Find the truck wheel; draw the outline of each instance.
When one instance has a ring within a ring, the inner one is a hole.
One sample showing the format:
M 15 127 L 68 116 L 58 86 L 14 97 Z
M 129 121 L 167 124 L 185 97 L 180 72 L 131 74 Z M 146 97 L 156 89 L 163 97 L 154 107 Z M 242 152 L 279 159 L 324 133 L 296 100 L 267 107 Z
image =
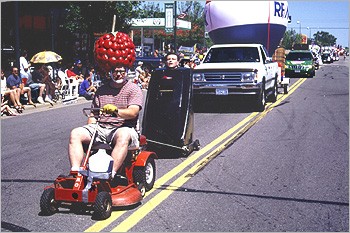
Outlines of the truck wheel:
M 156 170 L 155 169 L 155 162 L 153 158 L 149 157 L 146 162 L 145 166 L 143 167 L 135 167 L 133 172 L 133 176 L 135 184 L 138 186 L 141 193 L 144 192 L 142 189 L 143 188 L 146 190 L 144 191 L 148 191 L 152 189 L 155 181 Z
M 288 85 L 284 84 L 283 86 L 284 90 L 284 94 L 288 94 L 289 89 Z
M 278 92 L 277 79 L 275 79 L 274 88 L 273 86 L 273 91 L 270 98 L 273 103 L 276 102 L 278 94 Z
M 109 218 L 111 214 L 112 208 L 112 201 L 111 197 L 109 193 L 105 191 L 101 191 L 103 192 L 99 192 L 96 197 L 93 209 L 94 209 L 94 213 L 93 214 L 95 219 L 102 220 Z
M 257 111 L 262 112 L 265 110 L 266 99 L 265 86 L 263 83 L 262 89 L 261 89 L 259 94 L 258 95 L 256 102 L 257 106 Z
M 41 212 L 42 214 L 47 216 L 52 215 L 57 212 L 58 208 L 58 203 L 55 201 L 54 196 L 54 188 L 49 188 L 45 190 L 44 191 L 41 196 L 40 202 L 40 206 Z

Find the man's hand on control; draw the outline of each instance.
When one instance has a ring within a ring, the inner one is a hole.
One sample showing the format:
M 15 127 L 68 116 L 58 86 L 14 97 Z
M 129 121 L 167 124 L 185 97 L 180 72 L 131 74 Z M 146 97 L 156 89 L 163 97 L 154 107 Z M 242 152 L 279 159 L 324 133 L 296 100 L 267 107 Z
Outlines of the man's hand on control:
M 116 114 L 117 116 L 118 110 L 117 106 L 116 106 L 112 104 L 107 104 L 102 107 L 102 112 L 108 114 Z

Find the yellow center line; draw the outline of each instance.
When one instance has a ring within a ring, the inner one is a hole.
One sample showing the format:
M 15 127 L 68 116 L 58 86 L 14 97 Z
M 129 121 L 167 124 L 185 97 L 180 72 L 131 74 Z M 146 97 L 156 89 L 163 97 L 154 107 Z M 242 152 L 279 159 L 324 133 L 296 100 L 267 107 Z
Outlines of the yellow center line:
M 220 143 L 226 138 L 245 125 L 249 122 L 260 113 L 258 112 L 254 112 L 233 127 L 217 138 L 200 150 L 175 167 L 156 181 L 153 189 L 146 193 L 145 198 L 158 189 L 162 188 L 163 185 L 186 168 L 186 167 L 199 158 L 204 154 Z M 96 223 L 87 229 L 86 228 L 85 232 L 97 232 L 101 231 L 120 217 L 128 211 L 122 211 L 112 212 L 111 217 L 105 220 Z M 272 105 L 275 106 L 278 104 L 293 92 L 296 88 L 296 87 L 300 86 L 303 81 L 300 78 L 290 89 L 288 95 L 283 95 Z M 167 193 L 168 189 L 162 191 L 155 197 L 159 201 L 159 205 L 162 201 L 159 197 L 165 198 L 173 192 L 171 192 L 166 196 L 161 192 Z M 205 160 L 208 160 L 208 155 L 199 162 L 191 170 L 195 167 L 197 168 L 199 164 L 203 164 Z M 133 225 L 127 229 L 122 230 L 118 229 L 121 224 L 116 228 L 112 230 L 119 231 L 126 231 L 132 227 Z M 187 172 L 186 175 L 190 177 L 194 174 Z M 130 217 L 123 222 L 130 221 Z M 270 104 L 268 104 L 266 109 L 269 109 Z M 231 139 L 237 135 L 237 132 Z M 142 206 L 146 206 L 148 202 Z M 219 151 L 216 148 L 215 152 Z M 141 219 L 139 215 L 138 220 Z M 151 201 L 155 199 L 154 197 Z M 137 223 L 136 221 L 134 225 Z
M 112 232 L 126 232 L 134 226 L 149 213 L 171 195 L 175 191 L 188 181 L 196 173 L 203 168 L 203 164 L 207 164 L 211 160 L 214 158 L 236 139 L 240 137 L 240 134 L 245 132 L 256 123 L 261 119 L 276 106 L 282 102 L 286 98 L 296 90 L 306 79 L 299 79 L 293 86 L 287 95 L 284 95 L 280 98 L 274 103 L 269 106 L 255 121 L 254 119 L 254 124 L 247 124 L 244 128 L 237 132 L 228 139 L 223 143 L 215 150 L 205 157 L 198 162 L 182 175 L 168 186 L 168 188 L 164 189 L 138 209 L 111 231 Z
M 201 156 L 207 152 L 231 134 L 237 130 L 248 122 L 258 114 L 256 111 L 230 129 L 207 145 L 178 165 L 171 170 L 160 178 L 156 180 L 155 184 L 153 189 L 146 193 L 145 198 L 158 189 L 168 181 L 179 173 L 184 169 L 190 164 L 195 161 Z M 124 214 L 124 213 L 128 211 L 120 211 L 116 212 L 112 212 L 111 217 L 105 220 L 96 223 L 84 231 L 87 232 L 98 232 L 103 230 L 107 226 Z

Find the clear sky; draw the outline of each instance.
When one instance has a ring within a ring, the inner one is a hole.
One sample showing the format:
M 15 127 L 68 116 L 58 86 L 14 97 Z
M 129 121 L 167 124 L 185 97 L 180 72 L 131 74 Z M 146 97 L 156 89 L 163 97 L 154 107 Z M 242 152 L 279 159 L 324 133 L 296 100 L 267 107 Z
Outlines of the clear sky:
M 294 29 L 298 34 L 301 26 L 301 33 L 310 36 L 310 30 L 312 35 L 318 31 L 323 31 L 328 32 L 332 35 L 337 38 L 337 43 L 345 47 L 349 47 L 349 0 L 341 1 L 338 0 L 332 1 L 288 1 L 289 14 L 290 14 L 292 18 L 292 22 L 287 25 L 287 30 Z M 301 24 L 297 24 L 297 21 L 301 22 Z

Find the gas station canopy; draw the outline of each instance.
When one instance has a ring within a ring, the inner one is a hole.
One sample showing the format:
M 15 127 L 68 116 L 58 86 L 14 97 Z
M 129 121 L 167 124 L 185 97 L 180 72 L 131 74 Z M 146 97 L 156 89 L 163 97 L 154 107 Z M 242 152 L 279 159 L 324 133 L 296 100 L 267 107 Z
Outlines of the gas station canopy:
M 165 27 L 165 19 L 163 18 L 147 18 L 143 19 L 132 19 L 131 22 L 132 24 L 131 29 L 138 29 L 142 28 L 155 29 L 164 29 Z M 191 30 L 191 22 L 179 19 L 176 20 L 177 27 L 178 29 L 183 30 Z

